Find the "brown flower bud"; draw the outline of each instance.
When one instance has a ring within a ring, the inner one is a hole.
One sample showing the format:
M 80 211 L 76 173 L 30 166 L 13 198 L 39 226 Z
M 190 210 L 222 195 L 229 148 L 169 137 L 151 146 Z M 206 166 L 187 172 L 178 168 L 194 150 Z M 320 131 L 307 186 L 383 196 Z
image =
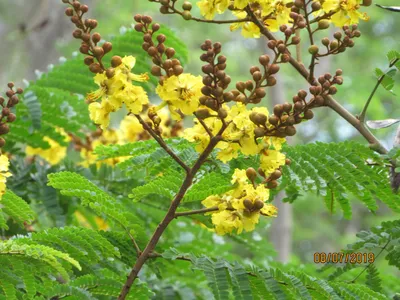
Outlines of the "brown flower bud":
M 317 11 L 321 9 L 321 5 L 319 1 L 315 2 L 313 2 L 311 6 L 311 7 L 313 11 Z
M 111 60 L 111 65 L 114 69 L 115 68 L 122 64 L 122 58 L 119 56 L 113 56 Z
M 85 65 L 86 65 L 90 66 L 93 62 L 94 64 L 94 58 L 91 56 L 86 56 L 84 60 Z
M 276 125 L 279 123 L 279 118 L 277 116 L 273 115 L 271 115 L 268 120 L 268 121 L 270 124 L 275 126 Z
M 75 29 L 77 30 L 74 30 L 72 35 L 73 35 L 74 38 L 78 38 L 77 39 L 82 37 L 82 31 L 79 29 Z
M 218 109 L 218 105 L 216 101 L 214 99 L 210 98 L 208 98 L 205 103 L 206 106 L 215 111 Z
M 267 66 L 270 60 L 269 56 L 267 55 L 263 55 L 259 57 L 259 61 L 261 65 L 266 66 Z
M 198 109 L 195 113 L 196 117 L 200 119 L 205 119 L 211 116 L 210 115 L 210 114 L 208 109 L 204 108 L 202 108 Z
M 283 105 L 279 104 L 277 104 L 276 106 L 275 104 L 273 111 L 274 109 L 274 114 L 279 117 L 282 115 L 283 111 Z
M 3 138 L 0 138 L 0 148 L 4 146 L 6 142 L 5 141 Z
M 264 128 L 260 127 L 256 127 L 254 130 L 254 134 L 256 138 L 263 137 L 265 136 L 265 132 L 266 133 Z
M 69 7 L 65 10 L 65 14 L 70 17 L 72 17 L 74 12 L 72 8 L 70 7 Z
M 190 20 L 192 19 L 192 15 L 191 15 L 190 11 L 186 10 L 182 12 L 182 17 L 186 20 Z
M 176 65 L 174 66 L 173 67 L 173 71 L 175 76 L 178 76 L 182 74 L 184 70 L 182 66 L 180 65 Z
M 271 74 L 272 75 L 278 73 L 280 68 L 279 65 L 276 64 L 272 64 L 268 69 L 270 75 Z
M 96 44 L 101 40 L 101 36 L 100 34 L 96 32 L 96 34 L 95 32 L 92 36 L 92 41 Z
M 221 119 L 225 119 L 226 118 L 228 114 L 226 110 L 222 108 L 221 107 L 218 111 L 218 115 Z
M 318 23 L 318 29 L 323 30 L 329 28 L 330 24 L 331 23 L 327 20 L 323 20 L 325 19 L 321 20 Z
M 104 51 L 102 47 L 97 47 L 99 46 L 93 48 L 93 55 L 96 57 L 100 58 L 104 55 Z
M 92 63 L 89 67 L 90 71 L 93 73 L 101 73 L 102 71 L 102 69 L 99 63 Z
M 257 171 L 258 173 L 258 174 L 264 178 L 266 177 L 266 175 L 264 171 L 263 171 L 261 167 L 260 168 L 259 167 Z
M 318 54 L 319 48 L 317 45 L 313 45 L 309 47 L 308 52 L 313 55 L 314 55 Z
M 274 180 L 273 180 L 269 182 L 268 181 L 267 188 L 272 189 L 276 188 L 278 186 L 278 182 Z
M 362 5 L 365 6 L 370 6 L 372 4 L 372 0 L 363 0 L 363 1 Z
M 255 91 L 255 95 L 259 98 L 261 98 L 265 97 L 266 93 L 264 89 L 260 87 L 261 88 L 257 88 Z
M 5 106 L 2 110 L 2 115 L 4 116 L 8 116 L 10 113 L 10 109 L 6 107 Z
M 89 52 L 89 46 L 87 44 L 83 44 L 79 47 L 81 48 L 79 49 L 82 54 L 88 54 Z
M 109 68 L 106 70 L 106 74 L 107 78 L 111 78 L 115 75 L 115 71 L 114 68 Z
M 167 58 L 171 58 L 175 55 L 175 51 L 174 48 L 167 48 L 165 52 L 165 53 L 167 57 Z
M 294 126 L 288 126 L 285 128 L 285 132 L 288 136 L 292 136 L 296 134 L 296 130 Z
M 267 79 L 267 86 L 274 86 L 276 84 L 276 80 L 275 77 L 271 76 L 270 75 Z
M 288 165 L 292 164 L 291 163 L 291 160 L 287 158 L 285 160 L 285 164 Z
M 264 206 L 264 202 L 263 202 L 260 200 L 256 200 L 254 203 L 254 208 L 255 210 L 259 210 L 263 208 Z
M 261 72 L 257 71 L 256 71 L 252 74 L 253 76 L 253 80 L 256 81 L 256 82 L 261 80 L 262 76 Z
M 161 68 L 159 66 L 153 65 L 151 69 L 151 74 L 155 76 L 161 76 Z
M 253 202 L 251 200 L 247 199 L 245 199 L 244 201 L 243 199 L 243 204 L 247 209 L 252 210 L 253 208 Z
M 250 167 L 250 169 L 249 167 L 246 171 L 246 175 L 248 179 L 252 182 L 254 182 L 255 178 L 256 180 L 257 174 L 257 173 L 255 169 Z
M 16 115 L 12 113 L 10 113 L 7 118 L 7 122 L 11 123 L 15 121 L 16 119 Z
M 314 113 L 310 110 L 306 110 L 304 113 L 304 119 L 309 120 L 313 118 L 314 117 Z
M 289 113 L 292 109 L 292 104 L 288 103 L 284 103 L 283 106 L 283 108 L 284 112 Z
M 81 37 L 82 40 L 87 43 L 90 41 L 90 34 L 88 33 L 83 33 Z
M 4 124 L 0 124 L 0 135 L 3 135 L 8 133 L 9 131 L 9 126 L 7 124 L 3 123 Z

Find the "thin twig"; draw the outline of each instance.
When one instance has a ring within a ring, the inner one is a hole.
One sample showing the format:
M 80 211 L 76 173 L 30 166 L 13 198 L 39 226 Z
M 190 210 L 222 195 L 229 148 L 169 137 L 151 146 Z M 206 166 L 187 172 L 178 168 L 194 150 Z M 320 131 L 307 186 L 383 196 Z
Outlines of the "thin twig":
M 172 151 L 161 137 L 155 133 L 153 129 L 142 119 L 140 115 L 135 114 L 135 116 L 142 125 L 147 132 L 152 136 L 167 153 L 184 169 L 187 173 L 190 172 L 190 168 Z
M 214 136 L 213 134 L 205 123 L 202 119 L 198 117 L 196 113 L 194 113 L 194 114 L 200 123 L 203 127 L 210 137 L 211 138 L 215 137 Z
M 356 277 L 351 281 L 348 283 L 355 283 L 356 280 L 371 266 L 376 260 L 380 255 L 386 248 L 389 244 L 391 240 L 388 240 L 388 241 L 385 245 L 375 257 L 373 262 L 370 262 Z
M 138 258 L 121 290 L 118 300 L 124 300 L 128 295 L 132 285 L 137 277 L 137 276 L 144 264 L 155 248 L 161 236 L 175 216 L 176 211 L 186 192 L 192 184 L 194 177 L 204 162 L 221 139 L 227 125 L 223 124 L 217 135 L 210 139 L 210 141 L 206 148 L 201 154 L 193 166 L 187 173 L 184 181 L 179 191 L 174 198 L 163 220 L 160 222 L 149 241 L 144 250 Z M 142 120 L 143 123 L 147 124 Z M 153 137 L 155 138 L 159 136 Z
M 371 149 L 377 152 L 382 154 L 386 154 L 387 150 L 373 134 L 369 130 L 366 126 L 357 119 L 354 115 L 349 112 L 332 97 L 329 94 L 326 98 L 327 102 L 326 106 L 330 107 L 333 110 L 359 131 L 364 138 L 369 142 Z M 308 81 L 311 85 L 315 84 L 315 79 L 309 77 L 310 74 L 304 66 L 298 62 L 291 56 L 289 62 L 299 73 L 302 77 Z M 272 34 L 257 18 L 249 9 L 248 13 L 251 17 L 254 23 L 260 28 L 260 32 L 266 37 L 270 40 L 277 40 Z
M 378 88 L 387 75 L 385 74 L 383 74 L 379 79 L 373 89 L 362 111 L 360 114 L 359 119 L 362 122 L 366 121 L 365 120 L 367 110 L 370 103 Z M 389 68 L 393 67 L 399 60 L 398 58 L 392 62 L 390 63 Z
M 187 216 L 197 214 L 201 214 L 209 212 L 217 211 L 220 209 L 217 207 L 213 207 L 209 208 L 204 208 L 195 210 L 180 212 L 176 212 L 175 214 L 175 218 L 177 218 L 183 216 Z

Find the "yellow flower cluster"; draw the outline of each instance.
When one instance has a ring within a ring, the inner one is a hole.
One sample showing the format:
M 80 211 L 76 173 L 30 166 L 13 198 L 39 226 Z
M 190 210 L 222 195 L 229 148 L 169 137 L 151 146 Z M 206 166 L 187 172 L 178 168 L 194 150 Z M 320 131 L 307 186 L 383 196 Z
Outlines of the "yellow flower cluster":
M 232 13 L 239 19 L 243 19 L 247 17 L 247 13 L 244 9 L 247 5 L 252 4 L 253 13 L 259 18 L 264 20 L 264 24 L 270 31 L 274 32 L 278 31 L 280 26 L 289 24 L 293 21 L 290 17 L 291 7 L 295 1 L 291 0 L 257 0 L 253 1 L 247 0 L 202 0 L 196 3 L 200 9 L 201 14 L 207 19 L 212 20 L 216 14 L 221 14 L 225 12 L 231 4 L 236 8 Z M 323 13 L 332 14 L 331 20 L 335 26 L 341 27 L 345 25 L 357 24 L 359 19 L 366 20 L 370 19 L 367 15 L 359 12 L 360 4 L 363 0 L 317 0 L 322 3 L 322 10 L 318 13 Z M 258 26 L 251 21 L 235 23 L 230 26 L 231 31 L 242 28 L 242 35 L 247 38 L 260 38 L 260 30 Z
M 223 140 L 217 144 L 216 148 L 221 150 L 217 153 L 217 158 L 224 162 L 226 162 L 238 156 L 239 151 L 245 155 L 255 155 L 260 154 L 260 166 L 267 175 L 273 172 L 281 166 L 285 164 L 285 156 L 280 152 L 282 145 L 285 141 L 285 138 L 267 137 L 256 139 L 254 132 L 257 126 L 250 120 L 250 114 L 255 112 L 268 116 L 268 110 L 264 107 L 256 107 L 248 110 L 243 103 L 238 103 L 230 108 L 225 105 L 223 109 L 227 111 L 227 117 L 225 120 L 229 125 L 222 135 Z M 210 139 L 209 135 L 201 124 L 198 121 L 193 128 L 189 128 L 184 131 L 184 137 L 191 142 L 197 142 L 196 150 L 200 152 L 206 148 Z M 219 118 L 213 117 L 209 117 L 203 121 L 214 135 L 222 128 L 222 122 Z
M 98 168 L 102 164 L 106 164 L 112 166 L 127 159 L 129 157 L 121 157 L 108 159 L 99 161 L 97 155 L 93 153 L 95 148 L 100 145 L 119 144 L 124 144 L 141 140 L 146 140 L 150 138 L 150 135 L 145 131 L 140 123 L 135 116 L 127 115 L 121 122 L 118 130 L 110 129 L 104 130 L 101 136 L 93 141 L 91 144 L 91 150 L 84 148 L 81 149 L 80 154 L 84 160 L 81 164 L 86 167 L 92 164 L 97 164 Z M 159 110 L 156 115 L 162 120 L 159 125 L 163 138 L 168 138 L 172 136 L 179 136 L 181 132 L 176 132 L 172 126 L 170 126 L 171 121 L 166 110 Z M 148 116 L 142 115 L 143 121 L 149 122 L 150 120 Z
M 133 56 L 127 56 L 122 59 L 122 63 L 113 70 L 110 78 L 107 77 L 107 72 L 96 74 L 95 79 L 94 77 L 95 82 L 100 88 L 87 96 L 87 100 L 92 103 L 89 106 L 90 118 L 103 129 L 105 129 L 109 126 L 110 118 L 110 113 L 119 110 L 124 102 L 129 112 L 135 114 L 139 114 L 142 110 L 144 105 L 149 103 L 147 94 L 142 87 L 133 85 L 131 81 L 144 82 L 150 79 L 147 74 L 138 75 L 131 73 L 131 69 L 135 66 L 136 60 Z M 101 102 L 93 102 L 94 101 L 101 98 Z
M 360 4 L 363 0 L 324 0 L 322 7 L 323 12 L 328 13 L 332 13 L 331 20 L 334 25 L 340 27 L 347 25 L 356 24 L 358 23 L 360 19 L 367 21 L 369 20 L 369 17 L 364 13 L 359 12 Z
M 183 114 L 188 115 L 192 115 L 196 111 L 199 106 L 199 98 L 202 96 L 201 89 L 203 85 L 201 76 L 194 76 L 190 74 L 184 73 L 178 76 L 173 75 L 165 80 L 162 85 L 158 85 L 156 92 L 159 96 L 164 102 L 161 106 L 168 104 L 171 115 L 174 120 L 179 120 L 182 118 L 177 111 L 178 108 Z
M 9 166 L 9 161 L 7 156 L 3 154 L 1 154 L 0 157 L 0 199 L 4 194 L 6 190 L 6 183 L 7 177 L 11 176 L 11 174 L 12 173 L 8 172 Z
M 46 149 L 38 148 L 34 148 L 28 145 L 25 150 L 26 154 L 32 156 L 37 155 L 41 157 L 45 160 L 51 165 L 55 165 L 65 158 L 67 151 L 67 146 L 62 146 L 51 138 L 46 136 L 42 139 L 49 143 L 50 147 Z M 62 128 L 56 128 L 56 131 L 61 134 L 66 142 L 70 141 L 69 137 Z
M 251 231 L 255 229 L 255 225 L 259 222 L 260 215 L 269 216 L 276 216 L 277 212 L 277 208 L 271 204 L 265 203 L 269 197 L 269 190 L 263 185 L 259 185 L 256 187 L 248 181 L 245 170 L 236 169 L 232 178 L 231 183 L 237 185 L 234 189 L 226 193 L 221 196 L 217 195 L 211 195 L 201 202 L 207 208 L 217 207 L 219 209 L 214 212 L 209 212 L 212 216 L 212 222 L 215 226 L 215 230 L 217 234 L 222 235 L 235 231 L 236 230 L 239 235 L 243 230 L 247 231 Z

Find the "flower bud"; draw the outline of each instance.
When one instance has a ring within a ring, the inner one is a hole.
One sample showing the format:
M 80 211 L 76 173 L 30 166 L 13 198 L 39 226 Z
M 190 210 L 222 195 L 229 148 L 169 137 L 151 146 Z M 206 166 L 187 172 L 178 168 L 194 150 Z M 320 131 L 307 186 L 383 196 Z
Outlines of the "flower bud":
M 8 133 L 9 131 L 9 126 L 7 124 L 3 123 L 4 124 L 0 124 L 0 135 L 3 135 Z
M 313 118 L 314 117 L 314 113 L 310 110 L 306 110 L 304 113 L 304 119 L 309 120 Z
M 321 20 L 318 23 L 318 29 L 323 30 L 329 28 L 330 24 L 331 23 L 327 20 L 323 20 L 325 19 Z
M 186 10 L 182 12 L 182 17 L 186 20 L 191 20 L 192 18 L 192 17 L 191 13 L 187 10 Z
M 113 56 L 111 60 L 111 65 L 114 69 L 115 68 L 122 64 L 122 58 L 119 56 Z
M 277 187 L 278 186 L 278 182 L 274 180 L 271 180 L 273 181 L 268 182 L 267 186 L 269 189 L 273 189 Z
M 93 73 L 101 73 L 102 71 L 102 69 L 99 63 L 92 63 L 89 67 L 90 71 Z
M 244 201 L 243 199 L 243 204 L 247 209 L 252 210 L 253 208 L 253 202 L 251 200 L 247 199 L 245 199 Z
M 218 111 L 218 113 L 219 117 L 223 119 L 227 117 L 228 114 L 226 110 L 222 108 L 221 107 Z
M 266 132 L 265 133 L 265 129 L 261 127 L 256 127 L 254 130 L 254 134 L 256 138 L 264 137 Z
M 319 48 L 317 45 L 313 45 L 308 48 L 308 52 L 313 55 L 314 55 L 318 54 Z
M 185 1 L 182 5 L 183 10 L 190 11 L 192 9 L 192 5 L 189 1 Z
M 279 118 L 277 116 L 273 115 L 269 117 L 268 121 L 270 124 L 275 126 L 276 125 L 279 123 Z
M 11 123 L 15 121 L 16 119 L 16 115 L 12 113 L 10 113 L 7 118 L 7 122 Z
M 254 203 L 254 208 L 255 210 L 259 210 L 263 208 L 264 206 L 264 202 L 263 202 L 260 200 L 256 200 Z
M 4 146 L 6 142 L 5 141 L 3 138 L 0 138 L 0 148 Z
M 109 79 L 113 77 L 115 75 L 115 71 L 114 68 L 108 68 L 106 71 L 106 75 L 108 79 L 109 77 Z
M 250 167 L 250 169 L 249 167 L 246 171 L 246 175 L 248 179 L 252 182 L 256 179 L 257 175 L 257 173 L 255 169 Z
M 282 115 L 283 111 L 283 105 L 279 104 L 278 104 L 274 106 L 274 114 L 279 117 Z

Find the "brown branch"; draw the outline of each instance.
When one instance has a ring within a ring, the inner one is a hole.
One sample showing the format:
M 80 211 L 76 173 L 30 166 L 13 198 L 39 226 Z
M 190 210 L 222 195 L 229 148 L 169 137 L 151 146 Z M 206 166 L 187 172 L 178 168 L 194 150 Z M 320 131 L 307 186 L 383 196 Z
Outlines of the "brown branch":
M 195 210 L 180 212 L 176 212 L 175 214 L 175 218 L 177 218 L 183 216 L 187 216 L 197 214 L 201 214 L 209 212 L 217 211 L 220 209 L 217 207 L 213 207 L 209 208 L 204 208 Z
M 149 133 L 159 144 L 181 167 L 188 173 L 190 172 L 190 168 L 172 151 L 161 137 L 155 133 L 153 129 L 140 117 L 140 115 L 135 114 L 135 116 L 142 125 L 145 130 L 149 132 Z
M 380 142 L 369 130 L 363 123 L 352 114 L 348 111 L 331 96 L 327 95 L 326 97 L 327 103 L 326 105 L 332 109 L 355 128 L 369 143 L 371 148 L 375 151 L 382 154 L 388 153 L 386 149 Z M 305 79 L 312 85 L 316 84 L 315 79 L 311 78 L 309 73 L 305 67 L 294 59 L 291 55 L 290 58 L 289 63 L 298 71 L 301 76 Z M 266 37 L 271 40 L 277 40 L 272 34 L 257 18 L 250 9 L 247 9 L 248 14 L 252 19 L 255 24 L 259 27 L 262 34 Z
M 387 243 L 383 246 L 378 254 L 374 257 L 373 262 L 370 262 L 356 277 L 351 281 L 348 283 L 355 283 L 356 280 L 371 266 L 381 254 L 387 247 L 391 241 L 390 238 Z
M 307 10 L 307 1 L 305 0 L 303 0 L 304 6 L 304 10 L 305 18 L 307 26 L 307 31 L 309 35 L 309 38 L 311 45 L 314 45 L 313 33 L 311 27 L 311 25 L 309 21 L 309 14 Z M 309 73 L 309 77 L 307 81 L 314 81 L 314 77 L 315 61 L 316 56 L 314 55 L 312 55 L 311 62 L 309 68 L 310 72 Z
M 138 258 L 129 275 L 119 295 L 118 300 L 124 300 L 129 293 L 132 285 L 142 267 L 155 248 L 161 236 L 168 226 L 171 221 L 175 218 L 175 213 L 186 192 L 191 185 L 195 175 L 214 148 L 221 139 L 221 136 L 227 126 L 223 124 L 217 135 L 209 140 L 210 142 L 194 164 L 192 168 L 190 168 L 180 189 L 172 201 L 167 213 L 162 221 L 160 222 L 144 250 Z M 141 119 L 139 115 L 139 122 Z

